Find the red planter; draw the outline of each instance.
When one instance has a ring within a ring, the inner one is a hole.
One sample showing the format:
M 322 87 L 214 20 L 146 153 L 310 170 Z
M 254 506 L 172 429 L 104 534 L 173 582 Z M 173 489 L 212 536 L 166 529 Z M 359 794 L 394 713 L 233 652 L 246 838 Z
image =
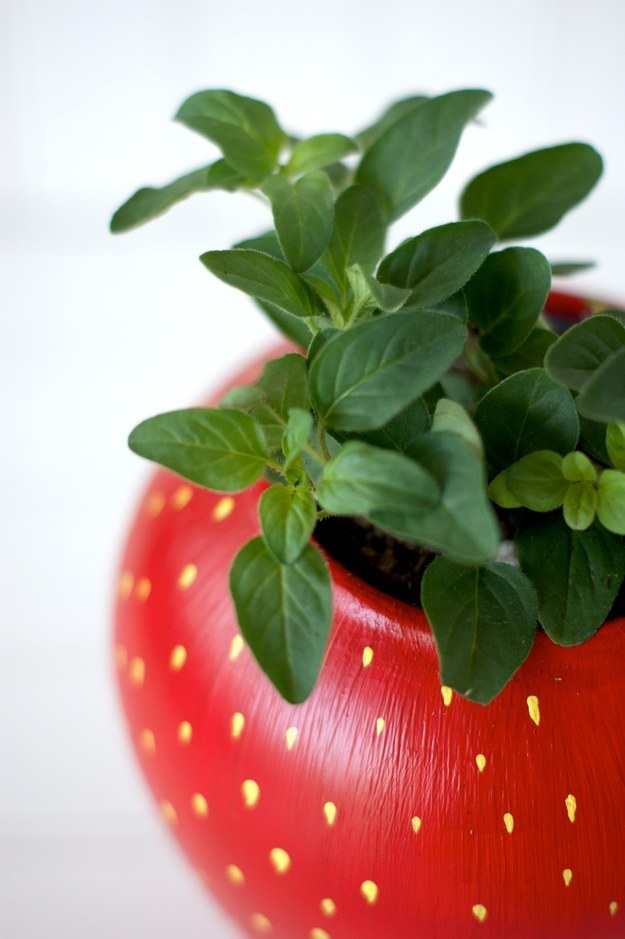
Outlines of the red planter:
M 526 939 L 602 939 L 625 936 L 625 734 L 624 701 L 625 618 L 606 624 L 590 642 L 573 649 L 558 648 L 540 634 L 530 658 L 501 695 L 486 709 L 440 688 L 434 642 L 421 612 L 374 590 L 331 561 L 336 616 L 319 684 L 307 703 L 294 707 L 283 702 L 260 672 L 239 636 L 227 589 L 227 571 L 240 544 L 258 532 L 256 504 L 260 488 L 227 498 L 192 487 L 165 470 L 154 475 L 137 515 L 123 560 L 115 640 L 119 687 L 132 740 L 145 775 L 168 824 L 191 861 L 247 935 L 285 939 L 469 939 L 474 936 Z

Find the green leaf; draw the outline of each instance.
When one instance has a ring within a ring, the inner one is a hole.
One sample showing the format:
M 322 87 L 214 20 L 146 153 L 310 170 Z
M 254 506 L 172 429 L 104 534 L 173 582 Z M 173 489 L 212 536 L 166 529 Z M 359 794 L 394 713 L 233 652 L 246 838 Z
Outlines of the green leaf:
M 300 455 L 303 449 L 309 443 L 313 429 L 313 418 L 309 411 L 296 407 L 289 410 L 288 422 L 282 438 L 282 448 L 286 459 L 285 469 L 289 468 Z
M 368 187 L 377 198 L 387 221 L 395 220 L 416 204 L 435 187 L 445 173 L 455 154 L 463 129 L 492 97 L 490 93 L 480 90 L 464 90 L 429 99 L 394 122 L 381 134 L 365 154 L 356 174 L 356 182 Z
M 550 289 L 551 273 L 549 263 L 541 253 L 532 248 L 521 248 L 513 247 L 490 255 L 464 289 L 469 309 L 469 319 L 479 329 L 481 346 L 490 356 L 508 355 L 521 345 L 531 332 L 544 307 Z
M 285 312 L 300 317 L 307 317 L 317 315 L 323 311 L 319 300 L 305 282 L 284 262 L 253 249 L 232 249 L 219 251 L 210 251 L 201 255 L 200 260 L 213 274 L 226 283 L 258 299 L 273 304 Z
M 419 397 L 408 405 L 388 422 L 376 430 L 358 433 L 358 438 L 374 446 L 403 453 L 408 456 L 412 456 L 412 444 L 424 433 L 431 429 L 431 419 L 428 407 L 423 397 Z
M 620 421 L 609 424 L 607 428 L 606 439 L 606 445 L 608 454 L 611 462 L 614 467 L 621 470 L 625 470 L 625 421 Z
M 381 283 L 373 276 L 365 275 L 359 265 L 353 265 L 347 272 L 350 284 L 354 289 L 354 273 L 358 277 L 362 276 L 376 308 L 385 312 L 396 312 L 405 305 L 410 295 L 410 291 L 390 284 Z
M 557 340 L 557 336 L 552 332 L 541 327 L 537 327 L 532 330 L 524 341 L 509 355 L 496 355 L 495 360 L 497 369 L 505 375 L 510 375 L 516 372 L 538 367 L 543 367 L 547 351 Z
M 310 269 L 328 244 L 334 220 L 334 202 L 329 180 L 321 171 L 304 175 L 293 184 L 283 175 L 270 176 L 261 187 L 271 202 L 274 222 L 282 250 L 287 261 L 295 271 L 301 272 Z
M 334 226 L 328 245 L 321 258 L 320 262 L 344 296 L 347 285 L 346 270 L 357 263 L 367 274 L 372 272 L 383 249 L 385 234 L 385 228 L 376 199 L 368 189 L 354 185 L 342 192 L 336 202 L 335 209 Z
M 227 392 L 220 403 L 222 407 L 239 409 L 250 415 L 262 425 L 269 450 L 273 453 L 282 452 L 283 436 L 288 426 L 290 413 L 293 409 L 308 410 L 309 405 L 306 387 L 306 358 L 296 353 L 290 353 L 266 364 L 261 377 L 255 384 L 236 387 Z
M 550 349 L 545 358 L 545 367 L 553 378 L 570 388 L 580 391 L 594 374 L 613 353 L 625 348 L 625 328 L 616 318 L 603 314 L 596 314 L 569 328 Z
M 451 223 L 427 230 L 421 234 L 404 242 L 394 251 L 382 260 L 376 276 L 380 281 L 411 290 L 408 304 L 414 307 L 428 307 L 436 305 L 458 291 L 475 273 L 487 256 L 496 239 L 490 227 L 481 221 L 468 221 Z
M 584 386 L 576 401 L 579 413 L 592 420 L 607 423 L 618 421 L 625 421 L 625 345 L 606 359 Z
M 488 222 L 501 239 L 524 238 L 544 232 L 555 226 L 566 213 L 586 197 L 598 180 L 602 171 L 602 158 L 591 146 L 581 143 L 570 143 L 529 153 L 516 159 L 492 167 L 477 176 L 468 185 L 461 196 L 461 214 L 463 218 L 481 218 Z
M 508 468 L 498 474 L 491 482 L 488 488 L 488 494 L 491 500 L 497 505 L 503 508 L 513 509 L 522 507 L 522 503 L 511 491 L 508 481 Z
M 252 417 L 234 410 L 199 408 L 169 412 L 143 421 L 131 432 L 128 443 L 131 450 L 170 469 L 193 482 L 214 490 L 232 492 L 247 488 L 260 478 L 269 458 L 262 429 Z
M 579 433 L 579 425 L 574 402 L 570 392 L 551 378 L 541 369 L 531 369 L 513 374 L 496 386 L 483 397 L 477 407 L 474 419 L 483 440 L 488 460 L 495 471 L 499 472 L 525 455 L 538 450 L 553 450 L 563 455 L 575 448 Z
M 313 689 L 324 657 L 332 616 L 331 584 L 329 574 L 320 552 L 309 544 L 295 562 L 288 565 L 281 564 L 271 552 L 262 538 L 258 537 L 247 543 L 236 556 L 230 574 L 230 586 L 241 631 L 258 663 L 282 696 L 291 703 L 299 703 L 306 699 Z
M 575 530 L 582 531 L 588 529 L 593 522 L 595 517 L 598 501 L 597 491 L 592 484 L 581 482 L 574 482 L 568 488 L 563 505 L 563 517 L 568 527 Z
M 370 430 L 382 426 L 435 382 L 457 358 L 464 344 L 465 328 L 455 317 L 433 311 L 420 311 L 416 313 L 401 313 L 364 322 L 331 338 L 315 356 L 309 368 L 309 392 L 320 421 L 335 430 L 352 431 Z
M 436 558 L 428 567 L 423 578 L 421 592 L 422 605 L 432 628 L 439 655 L 442 682 L 466 697 L 482 704 L 488 704 L 502 689 L 528 656 L 534 640 L 536 629 L 536 596 L 530 581 L 517 568 L 501 563 L 492 563 L 480 568 L 464 567 L 445 558 Z
M 561 471 L 565 479 L 571 482 L 594 482 L 597 474 L 594 466 L 588 457 L 583 453 L 579 451 L 574 451 L 565 455 L 561 462 Z
M 618 535 L 625 535 L 625 472 L 609 469 L 605 469 L 600 476 L 598 486 L 597 516 L 602 525 L 609 531 Z
M 534 584 L 538 594 L 540 622 L 552 640 L 563 645 L 575 645 L 588 639 L 605 620 L 618 593 L 625 571 L 625 542 L 595 523 L 587 531 L 572 531 L 558 512 L 549 515 L 528 517 L 526 527 L 516 535 L 515 539 L 522 568 Z
M 285 167 L 285 172 L 290 175 L 297 175 L 322 169 L 357 151 L 357 145 L 355 141 L 345 135 L 336 133 L 327 133 L 314 136 L 299 142 L 294 146 L 290 157 Z
M 363 150 L 368 150 L 379 137 L 402 117 L 418 108 L 429 99 L 426 95 L 414 95 L 393 103 L 383 113 L 373 124 L 357 134 L 356 138 Z
M 219 147 L 228 163 L 242 174 L 254 180 L 262 179 L 272 171 L 277 164 L 280 153 L 288 138 L 279 126 L 271 108 L 263 102 L 225 90 L 210 90 L 195 93 L 183 103 L 175 117 L 181 123 L 211 140 Z
M 436 432 L 448 432 L 460 438 L 472 451 L 478 459 L 482 460 L 484 455 L 482 440 L 475 425 L 462 405 L 453 400 L 446 398 L 442 398 L 437 401 L 432 424 L 432 430 Z
M 506 473 L 506 484 L 513 497 L 519 500 L 521 505 L 536 512 L 549 512 L 563 504 L 569 485 L 562 472 L 562 455 L 549 450 L 540 450 L 526 455 L 509 467 Z
M 315 500 L 310 490 L 303 487 L 295 488 L 275 483 L 261 495 L 259 505 L 260 521 L 265 542 L 278 561 L 284 564 L 290 564 L 297 560 L 306 546 L 313 532 L 317 518 L 317 512 Z
M 591 421 L 580 415 L 579 417 L 580 427 L 580 438 L 579 445 L 597 461 L 606 464 L 610 462 L 606 447 L 606 425 L 604 424 Z
M 589 270 L 597 266 L 595 261 L 562 261 L 560 262 L 551 262 L 551 270 L 553 276 L 564 277 L 570 276 L 574 274 Z

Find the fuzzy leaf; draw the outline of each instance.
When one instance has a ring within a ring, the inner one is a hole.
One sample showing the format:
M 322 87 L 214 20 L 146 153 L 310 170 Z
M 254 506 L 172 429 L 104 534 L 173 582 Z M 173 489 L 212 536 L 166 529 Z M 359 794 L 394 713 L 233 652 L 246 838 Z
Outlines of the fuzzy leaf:
M 346 270 L 356 263 L 367 273 L 371 273 L 383 249 L 385 233 L 385 228 L 376 199 L 369 190 L 361 186 L 351 186 L 340 195 L 335 204 L 334 226 L 329 243 L 320 261 L 343 294 L 347 286 Z
M 278 560 L 284 564 L 291 564 L 299 557 L 306 546 L 313 532 L 317 517 L 316 502 L 310 490 L 302 487 L 295 488 L 280 484 L 274 484 L 262 494 L 259 504 L 259 511 L 262 530 L 266 544 Z
M 309 173 L 292 183 L 283 175 L 270 176 L 261 187 L 271 201 L 274 223 L 283 253 L 290 266 L 297 272 L 308 270 L 321 255 L 329 241 L 334 219 L 334 202 L 328 177 L 321 172 Z
M 579 413 L 592 420 L 607 423 L 618 421 L 625 421 L 625 345 L 608 357 L 596 371 L 584 386 L 577 399 L 576 403 Z
M 549 350 L 545 359 L 545 367 L 552 377 L 573 390 L 581 391 L 588 381 L 610 356 L 625 347 L 625 328 L 617 319 L 605 314 L 597 314 L 570 327 Z

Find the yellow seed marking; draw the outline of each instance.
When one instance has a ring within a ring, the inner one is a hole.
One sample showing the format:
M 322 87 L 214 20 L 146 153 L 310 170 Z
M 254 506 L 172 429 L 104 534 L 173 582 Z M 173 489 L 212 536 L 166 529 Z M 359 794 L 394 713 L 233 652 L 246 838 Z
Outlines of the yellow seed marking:
M 172 672 L 180 672 L 187 660 L 187 649 L 182 645 L 176 645 L 171 653 L 169 661 L 169 667 Z
M 206 818 L 209 813 L 208 804 L 206 799 L 201 793 L 194 793 L 191 799 L 191 807 L 194 814 L 201 818 Z
M 229 659 L 234 662 L 239 656 L 243 650 L 244 646 L 244 640 L 240 634 L 236 634 L 232 639 L 229 653 Z
M 565 886 L 568 887 L 572 881 L 573 875 L 572 870 L 567 868 L 562 871 L 562 874 Z
M 124 670 L 126 668 L 128 661 L 128 655 L 126 647 L 122 645 L 117 645 L 115 652 L 115 658 L 116 664 L 120 670 Z
M 480 773 L 484 770 L 487 761 L 485 755 L 480 753 L 475 757 L 475 761 L 477 766 Z
M 619 904 L 615 901 L 611 901 L 609 905 L 609 908 L 610 914 L 613 918 L 615 916 L 619 908 Z
M 451 688 L 447 686 L 441 686 L 441 692 L 443 700 L 445 706 L 449 706 L 451 703 L 453 695 L 453 692 Z
M 232 512 L 235 506 L 235 501 L 233 497 L 229 496 L 225 496 L 217 502 L 212 512 L 212 516 L 215 521 L 224 521 Z
M 527 697 L 527 704 L 530 717 L 537 727 L 539 726 L 541 718 L 538 698 L 534 694 Z
M 155 737 L 153 731 L 149 729 L 143 729 L 139 735 L 139 740 L 141 748 L 148 753 L 155 753 L 156 747 Z
M 329 801 L 324 804 L 323 809 L 327 824 L 330 826 L 334 825 L 336 820 L 337 814 L 337 807 L 333 802 Z
M 231 864 L 226 867 L 226 876 L 230 883 L 236 886 L 243 886 L 245 883 L 245 876 L 239 867 L 233 864 Z
M 328 917 L 332 917 L 336 914 L 337 908 L 335 903 L 332 899 L 328 898 L 323 898 L 320 903 L 320 908 L 323 915 Z
M 365 880 L 360 887 L 360 891 L 366 902 L 370 905 L 376 904 L 379 894 L 379 888 L 372 880 Z
M 152 586 L 150 579 L 146 577 L 141 577 L 136 585 L 135 594 L 139 601 L 144 602 L 149 598 L 151 592 Z
M 177 823 L 178 819 L 177 813 L 171 802 L 164 800 L 160 803 L 161 811 L 167 822 L 173 825 Z
M 239 739 L 244 731 L 245 725 L 245 717 L 241 712 L 237 712 L 232 715 L 231 722 L 231 737 L 234 739 Z
M 310 939 L 331 939 L 329 933 L 325 930 L 321 928 L 315 927 L 310 931 L 309 935 Z
M 369 647 L 365 647 L 362 657 L 362 664 L 364 668 L 368 668 L 372 663 L 374 656 L 373 649 Z
M 514 816 L 510 813 L 505 813 L 503 818 L 505 827 L 508 833 L 512 834 L 514 827 Z
M 177 583 L 179 588 L 183 590 L 189 589 L 195 581 L 198 573 L 196 565 L 192 564 L 187 564 L 182 569 L 178 577 Z
M 480 922 L 484 922 L 487 917 L 487 909 L 481 904 L 477 904 L 472 907 L 472 912 L 476 919 Z
M 274 869 L 279 875 L 283 875 L 287 873 L 291 866 L 291 859 L 288 853 L 283 848 L 275 848 L 270 851 L 269 860 Z
M 272 929 L 271 923 L 267 917 L 260 913 L 253 913 L 250 919 L 252 927 L 260 933 L 269 933 Z
M 159 491 L 153 491 L 148 497 L 145 504 L 145 512 L 152 517 L 158 516 L 162 510 L 165 504 L 165 497 L 163 493 Z
M 129 667 L 129 679 L 131 684 L 138 687 L 143 685 L 145 678 L 145 663 L 143 659 L 139 657 L 131 659 Z
M 575 797 L 573 794 L 569 794 L 565 799 L 565 803 L 569 820 L 573 824 L 575 821 L 576 814 L 577 808 L 577 802 Z
M 122 598 L 126 599 L 131 596 L 134 584 L 134 575 L 129 571 L 123 571 L 120 576 L 119 585 L 119 593 Z
M 191 487 L 187 485 L 183 485 L 174 492 L 171 498 L 171 504 L 174 509 L 178 511 L 187 506 L 193 497 L 193 491 Z
M 291 727 L 287 729 L 285 736 L 287 749 L 291 750 L 295 744 L 298 734 L 298 729 L 295 727 Z
M 187 721 L 183 721 L 178 725 L 177 736 L 178 742 L 185 745 L 191 742 L 193 734 L 192 725 Z
M 254 808 L 258 803 L 260 796 L 260 788 L 255 780 L 247 779 L 242 784 L 241 789 L 244 802 L 247 808 Z
M 413 831 L 417 835 L 420 830 L 422 825 L 422 821 L 419 816 L 415 816 L 411 819 L 411 823 Z
M 379 737 L 383 732 L 385 728 L 385 721 L 383 717 L 378 717 L 376 721 L 376 735 Z

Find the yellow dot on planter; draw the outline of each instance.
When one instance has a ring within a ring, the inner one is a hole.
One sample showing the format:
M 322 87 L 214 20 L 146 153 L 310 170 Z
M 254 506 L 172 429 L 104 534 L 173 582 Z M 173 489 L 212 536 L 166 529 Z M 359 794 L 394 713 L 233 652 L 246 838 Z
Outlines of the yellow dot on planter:
M 129 679 L 131 684 L 137 687 L 139 687 L 143 685 L 145 678 L 145 661 L 140 657 L 135 657 L 131 659 L 129 666 Z
M 562 875 L 565 886 L 568 887 L 572 880 L 573 874 L 571 869 L 567 868 L 562 871 Z
M 337 807 L 333 802 L 329 801 L 324 804 L 323 808 L 323 812 L 327 823 L 330 826 L 334 825 L 336 820 L 337 814 Z
M 365 647 L 362 657 L 362 664 L 364 668 L 368 668 L 372 664 L 374 656 L 373 649 L 369 647 Z
M 155 491 L 150 493 L 145 504 L 145 510 L 148 515 L 152 517 L 158 516 L 164 507 L 166 499 L 164 494 L 160 491 Z
M 504 814 L 503 818 L 505 827 L 509 835 L 513 833 L 514 827 L 514 818 L 512 814 L 508 812 Z
M 141 747 L 145 752 L 153 754 L 156 750 L 156 746 L 155 737 L 153 731 L 149 729 L 143 729 L 139 735 L 139 742 Z
M 378 717 L 376 721 L 376 735 L 379 737 L 383 732 L 385 728 L 385 721 L 383 717 Z
M 175 511 L 179 511 L 186 507 L 193 498 L 193 491 L 191 487 L 187 485 L 183 485 L 176 489 L 171 498 L 171 504 Z
M 447 708 L 450 705 L 453 697 L 453 692 L 451 688 L 447 686 L 441 686 L 441 692 L 444 704 Z
M 376 883 L 370 880 L 365 880 L 360 887 L 361 894 L 365 900 L 370 906 L 377 902 L 379 894 L 379 889 Z
M 134 584 L 134 576 L 130 571 L 126 570 L 121 573 L 119 581 L 119 594 L 124 600 L 131 596 Z
M 291 750 L 294 746 L 296 742 L 298 735 L 298 730 L 295 726 L 288 728 L 285 734 L 286 745 L 288 750 Z
M 244 886 L 245 882 L 245 877 L 241 869 L 237 866 L 233 864 L 229 864 L 226 868 L 226 876 L 229 882 L 235 886 Z
M 527 696 L 527 703 L 529 715 L 536 726 L 539 726 L 541 718 L 538 698 L 534 695 Z
M 166 800 L 162 800 L 160 804 L 161 811 L 167 822 L 173 825 L 177 823 L 178 819 L 177 813 L 172 803 Z
M 336 915 L 337 909 L 335 902 L 329 898 L 323 898 L 320 903 L 320 909 L 324 916 L 328 917 L 332 917 Z
M 288 853 L 283 848 L 273 848 L 269 854 L 269 860 L 276 873 L 283 875 L 287 873 L 291 866 L 291 859 Z
M 244 646 L 244 640 L 240 634 L 236 634 L 232 639 L 229 654 L 229 659 L 234 662 L 240 655 L 243 650 Z
M 218 501 L 213 509 L 212 516 L 215 521 L 224 521 L 232 512 L 235 506 L 235 501 L 233 497 L 229 496 L 225 496 Z
M 577 802 L 576 798 L 573 794 L 569 794 L 565 799 L 565 803 L 569 820 L 573 824 L 575 821 L 577 809 Z
M 619 904 L 615 901 L 611 901 L 609 904 L 609 908 L 610 914 L 613 918 L 617 913 L 619 908 Z
M 310 931 L 309 935 L 309 939 L 331 939 L 329 933 L 325 930 L 321 928 L 315 927 Z
M 205 818 L 208 816 L 209 812 L 208 804 L 206 799 L 201 793 L 194 793 L 191 799 L 191 807 L 194 814 L 201 818 Z
M 189 721 L 183 721 L 178 725 L 177 736 L 178 742 L 185 745 L 191 742 L 193 734 L 193 728 Z
M 260 796 L 260 788 L 257 782 L 251 779 L 247 779 L 242 783 L 241 790 L 244 802 L 247 808 L 254 808 L 258 803 Z
M 475 761 L 479 771 L 481 773 L 484 769 L 486 765 L 486 757 L 480 753 L 475 757 Z
M 176 645 L 171 652 L 169 662 L 169 667 L 172 672 L 180 672 L 187 660 L 187 649 L 182 645 Z
M 487 917 L 487 910 L 485 906 L 481 904 L 475 904 L 472 908 L 472 912 L 476 919 L 480 922 L 484 922 Z
M 117 666 L 120 670 L 124 670 L 126 668 L 128 661 L 128 653 L 126 647 L 123 645 L 118 645 L 115 650 L 115 661 Z
M 150 579 L 146 577 L 141 577 L 138 581 L 135 588 L 135 595 L 139 601 L 144 602 L 149 598 L 151 592 L 152 586 Z
M 240 712 L 236 712 L 232 715 L 230 724 L 231 728 L 231 737 L 234 739 L 239 739 L 243 733 L 246 721 L 244 715 Z
M 411 825 L 414 833 L 416 834 L 420 831 L 422 824 L 422 819 L 418 816 L 414 816 L 411 820 Z
M 270 921 L 267 917 L 260 913 L 254 913 L 250 918 L 251 926 L 257 931 L 264 934 L 268 933 L 273 929 Z
M 197 568 L 195 564 L 189 563 L 182 568 L 177 580 L 178 587 L 183 590 L 190 588 L 195 581 L 198 573 Z

